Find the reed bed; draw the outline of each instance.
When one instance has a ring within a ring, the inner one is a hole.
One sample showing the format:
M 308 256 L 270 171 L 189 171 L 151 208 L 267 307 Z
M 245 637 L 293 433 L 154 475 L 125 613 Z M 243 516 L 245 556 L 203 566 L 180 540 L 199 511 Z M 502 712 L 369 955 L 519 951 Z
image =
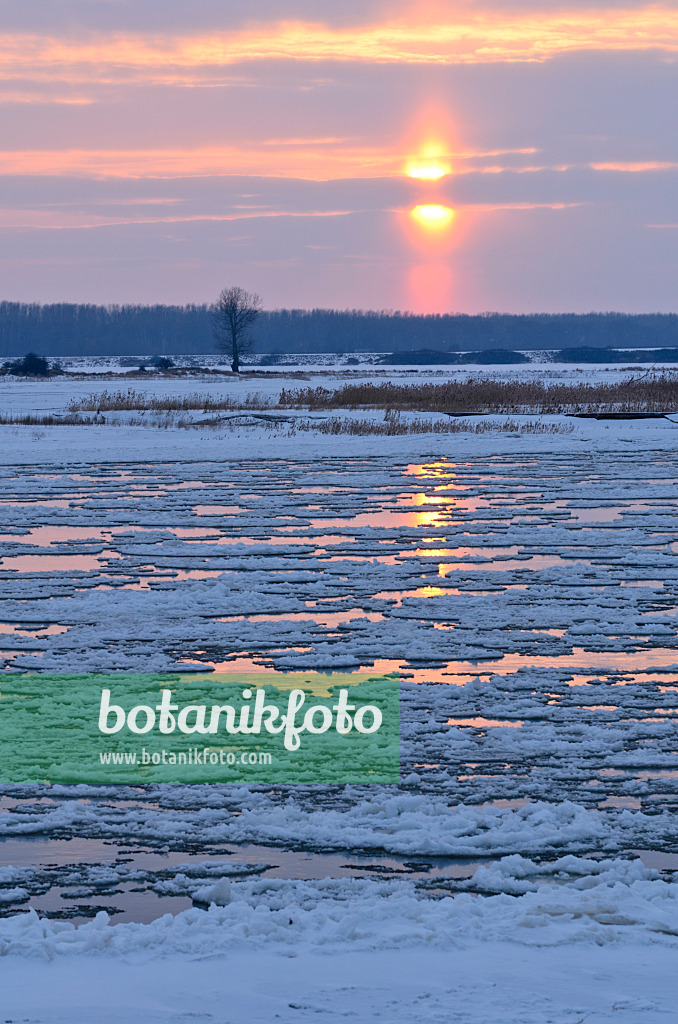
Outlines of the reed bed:
M 232 431 L 250 427 L 261 427 L 291 436 L 298 432 L 314 432 L 326 435 L 379 436 L 400 436 L 421 434 L 496 433 L 529 434 L 570 434 L 574 428 L 571 424 L 513 420 L 495 421 L 460 419 L 438 420 L 420 418 L 407 420 L 400 418 L 398 414 L 389 413 L 383 420 L 361 419 L 334 416 L 323 419 L 306 419 L 282 420 L 258 418 L 252 422 L 243 422 L 241 417 L 218 418 L 199 422 L 175 415 L 170 411 L 162 417 L 146 418 L 142 416 L 124 417 L 83 416 L 73 413 L 61 416 L 50 414 L 20 414 L 0 415 L 0 425 L 17 425 L 37 427 L 50 426 L 107 426 L 112 427 L 137 426 L 166 429 L 173 427 L 184 428 L 218 428 Z
M 508 414 L 554 414 L 586 412 L 657 413 L 678 411 L 678 373 L 669 371 L 632 377 L 622 381 L 607 383 L 547 383 L 532 379 L 499 380 L 487 377 L 472 377 L 459 381 L 413 384 L 357 382 L 331 389 L 325 387 L 290 389 L 283 388 L 278 399 L 258 392 L 240 396 L 229 395 L 211 396 L 196 392 L 184 395 L 153 396 L 133 389 L 104 392 L 70 402 L 70 413 L 90 412 L 98 415 L 120 411 L 157 412 L 185 412 L 199 410 L 205 413 L 304 408 L 310 411 L 327 411 L 335 409 L 377 409 L 458 415 L 491 413 Z
M 571 423 L 545 423 L 539 420 L 529 421 L 506 420 L 496 421 L 460 419 L 436 420 L 420 418 L 406 420 L 391 414 L 383 420 L 363 419 L 335 416 L 324 419 L 297 419 L 285 421 L 263 419 L 257 421 L 256 425 L 292 436 L 299 432 L 312 432 L 327 435 L 376 436 L 400 436 L 424 434 L 458 434 L 462 433 L 481 434 L 497 433 L 554 435 L 572 433 L 574 428 Z M 235 430 L 256 424 L 243 424 L 239 419 L 211 420 L 199 424 L 183 423 L 182 426 L 195 426 Z
M 205 412 L 230 411 L 242 409 L 266 409 L 272 405 L 272 398 L 258 393 L 248 394 L 244 397 L 225 396 L 213 397 L 196 392 L 186 395 L 154 396 L 133 389 L 113 391 L 104 391 L 99 394 L 93 394 L 83 399 L 73 400 L 68 407 L 70 412 L 93 412 L 99 414 L 107 412 L 127 411 L 174 412 L 201 410 Z
M 92 417 L 85 417 L 75 414 L 62 415 L 46 414 L 18 414 L 0 414 L 0 425 L 54 426 L 69 425 L 90 425 L 96 422 Z
M 672 412 L 678 409 L 678 374 L 670 373 L 649 374 L 614 383 L 548 383 L 529 379 L 501 380 L 473 377 L 460 381 L 415 384 L 379 383 L 349 383 L 333 390 L 324 387 L 282 390 L 279 402 L 281 408 L 306 408 L 312 411 L 339 409 L 378 408 L 458 415 L 489 413 L 514 414 L 550 414 L 588 412 Z
M 420 419 L 402 420 L 394 416 L 379 422 L 375 420 L 332 417 L 326 420 L 300 420 L 293 425 L 298 430 L 333 435 L 380 436 L 399 436 L 431 433 L 442 434 L 470 433 L 475 434 L 499 433 L 532 434 L 568 434 L 573 432 L 573 424 L 546 423 L 539 421 L 495 421 L 459 419 L 443 420 Z

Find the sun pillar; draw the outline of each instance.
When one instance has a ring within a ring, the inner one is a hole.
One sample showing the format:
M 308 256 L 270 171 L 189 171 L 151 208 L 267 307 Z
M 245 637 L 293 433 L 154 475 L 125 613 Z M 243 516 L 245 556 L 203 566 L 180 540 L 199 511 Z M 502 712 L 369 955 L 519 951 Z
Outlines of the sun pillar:
M 449 261 L 449 253 L 455 216 L 455 211 L 447 205 L 442 194 L 441 182 L 451 173 L 451 165 L 442 148 L 437 144 L 430 144 L 422 148 L 419 156 L 409 161 L 405 169 L 406 175 L 420 184 L 418 200 L 408 213 L 408 231 L 412 245 L 420 258 L 411 266 L 408 277 L 408 289 L 411 309 L 417 313 L 442 313 L 451 311 L 452 291 L 452 273 Z

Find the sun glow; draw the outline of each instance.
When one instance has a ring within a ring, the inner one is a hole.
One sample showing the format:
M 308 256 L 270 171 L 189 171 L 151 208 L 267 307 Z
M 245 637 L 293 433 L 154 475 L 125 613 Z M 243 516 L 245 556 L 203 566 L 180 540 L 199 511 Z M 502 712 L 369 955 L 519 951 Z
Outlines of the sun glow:
M 437 107 L 432 107 L 423 112 L 420 122 L 419 130 L 423 130 L 428 137 L 426 143 L 418 148 L 417 156 L 411 158 L 406 165 L 405 172 L 408 177 L 429 181 L 436 181 L 452 172 L 448 154 L 448 147 L 441 139 L 441 129 L 447 121 L 447 115 L 445 111 L 441 112 Z
M 448 312 L 453 306 L 453 277 L 451 267 L 446 263 L 439 261 L 430 261 L 415 265 L 409 269 L 407 280 L 407 293 L 408 306 L 413 312 L 423 314 Z M 434 526 L 438 519 L 434 518 L 430 524 Z M 437 517 L 441 514 L 437 510 L 433 515 Z
M 406 169 L 406 173 L 409 177 L 427 180 L 438 180 L 451 172 L 450 166 L 442 161 L 434 160 L 426 160 L 422 161 L 413 161 L 408 164 Z
M 451 223 L 455 215 L 454 210 L 446 206 L 439 204 L 423 204 L 415 206 L 412 212 L 412 216 L 418 224 L 432 230 L 440 230 L 448 227 Z

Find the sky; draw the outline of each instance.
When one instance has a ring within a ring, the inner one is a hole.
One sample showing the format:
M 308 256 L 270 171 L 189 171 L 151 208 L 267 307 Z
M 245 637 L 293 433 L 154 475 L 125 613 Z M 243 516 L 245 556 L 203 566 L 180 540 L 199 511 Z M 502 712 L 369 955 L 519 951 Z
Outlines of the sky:
M 265 307 L 398 309 L 419 312 L 677 311 L 678 302 L 678 5 L 629 0 L 230 0 L 0 0 L 0 300 L 42 301 L 210 303 L 222 287 L 235 283 L 260 294 Z

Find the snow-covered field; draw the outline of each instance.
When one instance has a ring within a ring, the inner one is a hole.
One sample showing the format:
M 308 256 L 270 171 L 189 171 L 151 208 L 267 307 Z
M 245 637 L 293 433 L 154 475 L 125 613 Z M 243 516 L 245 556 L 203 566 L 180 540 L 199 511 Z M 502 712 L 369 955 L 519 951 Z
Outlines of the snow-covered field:
M 671 970 L 678 947 L 678 767 L 676 763 L 678 547 L 675 501 L 678 461 L 678 426 L 670 420 L 603 422 L 549 418 L 572 427 L 572 433 L 334 437 L 242 425 L 234 430 L 137 426 L 0 426 L 3 487 L 0 496 L 0 655 L 7 670 L 156 670 L 188 666 L 395 670 L 402 675 L 402 783 L 400 787 L 154 787 L 5 787 L 0 798 L 0 1007 L 5 1019 L 43 1022 L 333 1019 L 486 1022 L 650 1022 L 674 1019 L 678 1006 Z M 1 380 L 0 399 L 4 412 L 59 412 L 104 384 L 56 379 L 41 383 Z M 152 394 L 276 392 L 299 381 L 272 377 L 263 382 L 148 380 L 142 387 Z M 578 368 L 551 367 L 552 379 L 568 379 Z M 622 371 L 586 368 L 584 374 L 612 379 Z M 315 385 L 339 380 L 334 371 L 310 377 Z M 427 369 L 411 379 L 440 379 Z
M 297 353 L 249 356 L 244 367 L 245 372 L 252 370 L 274 374 L 287 371 L 362 374 L 374 368 L 376 372 L 397 376 L 404 372 L 416 372 L 430 374 L 468 372 L 485 374 L 494 372 L 509 373 L 558 371 L 572 374 L 619 370 L 621 365 L 617 360 L 583 365 L 557 362 L 554 351 L 523 350 L 522 354 L 530 361 L 524 364 L 485 364 L 471 363 L 457 366 L 451 365 L 399 364 L 390 366 L 380 363 L 386 356 L 381 352 L 357 352 L 348 354 L 330 353 Z M 103 356 L 64 356 L 55 360 L 67 373 L 110 374 L 123 374 L 136 370 L 140 364 L 152 369 L 153 363 L 147 354 L 129 357 Z M 230 371 L 230 359 L 224 355 L 197 354 L 189 356 L 172 355 L 171 359 L 177 368 L 213 368 Z M 629 362 L 634 371 L 645 372 L 652 365 L 675 369 L 676 363 L 658 360 L 654 364 Z M 648 356 L 652 358 L 654 350 L 648 350 Z

